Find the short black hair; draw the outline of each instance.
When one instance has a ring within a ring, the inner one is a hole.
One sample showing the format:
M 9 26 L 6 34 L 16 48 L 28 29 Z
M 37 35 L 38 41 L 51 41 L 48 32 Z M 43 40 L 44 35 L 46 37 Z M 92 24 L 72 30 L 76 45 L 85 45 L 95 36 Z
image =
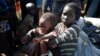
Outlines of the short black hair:
M 45 13 L 40 17 L 46 20 L 50 20 L 48 21 L 52 22 L 53 26 L 56 26 L 57 24 L 57 18 L 54 14 L 50 12 L 47 12 Z
M 80 17 L 80 8 L 76 3 L 70 2 L 72 3 L 68 3 L 64 6 L 68 6 L 73 9 L 74 9 L 75 13 L 75 21 L 78 21 Z

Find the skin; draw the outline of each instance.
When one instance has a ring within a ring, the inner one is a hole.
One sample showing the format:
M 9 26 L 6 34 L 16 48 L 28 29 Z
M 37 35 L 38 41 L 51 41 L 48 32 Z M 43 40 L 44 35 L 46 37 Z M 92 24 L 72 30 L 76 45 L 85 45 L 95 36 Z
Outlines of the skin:
M 39 23 L 40 30 L 41 32 L 39 33 L 45 34 L 49 33 L 49 32 L 53 27 L 53 25 L 49 19 L 46 19 L 40 18 Z
M 71 8 L 69 6 L 65 6 L 62 13 L 61 17 L 61 21 L 67 26 L 73 23 L 75 18 L 75 11 Z

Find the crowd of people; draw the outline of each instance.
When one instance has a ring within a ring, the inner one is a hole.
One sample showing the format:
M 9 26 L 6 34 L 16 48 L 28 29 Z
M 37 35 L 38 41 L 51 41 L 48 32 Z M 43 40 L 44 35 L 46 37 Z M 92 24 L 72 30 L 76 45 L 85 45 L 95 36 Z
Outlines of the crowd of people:
M 90 22 L 85 22 L 85 20 L 82 20 L 81 22 L 80 16 L 95 17 L 100 17 L 100 13 L 99 9 L 100 2 L 99 0 L 93 1 L 95 0 L 88 0 L 16 0 L 12 1 L 8 0 L 1 0 L 0 3 L 0 56 L 100 56 L 100 44 L 99 46 L 100 40 L 100 28 L 98 28 L 95 26 Z M 85 11 L 83 15 L 81 11 L 84 9 Z M 96 8 L 94 8 L 93 7 L 93 5 L 94 3 Z M 88 7 L 84 7 L 84 5 L 87 5 L 87 6 Z M 84 1 L 86 2 L 87 1 L 87 4 L 85 3 L 84 2 Z M 91 8 L 93 8 L 93 9 L 93 12 L 92 10 Z M 89 2 L 91 4 L 88 4 Z

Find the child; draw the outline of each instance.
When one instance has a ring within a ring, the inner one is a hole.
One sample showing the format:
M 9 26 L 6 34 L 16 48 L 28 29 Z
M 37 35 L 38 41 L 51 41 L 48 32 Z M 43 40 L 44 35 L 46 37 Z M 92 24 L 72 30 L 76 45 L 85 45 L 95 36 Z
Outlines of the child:
M 88 38 L 88 36 L 84 33 L 82 29 L 80 29 L 80 28 L 76 23 L 78 22 L 76 22 L 79 18 L 80 17 L 79 14 L 80 10 L 78 6 L 74 3 L 69 3 L 65 5 L 61 18 L 62 22 L 61 23 L 57 25 L 57 29 L 61 30 L 57 32 L 59 33 L 57 33 L 58 35 L 56 39 L 54 39 L 54 41 L 55 41 L 57 45 L 54 44 L 53 47 L 57 46 L 57 48 L 58 46 L 61 54 L 60 56 L 100 56 L 100 50 L 95 47 L 94 47 L 93 43 L 92 45 Z M 51 42 L 53 42 L 53 40 L 51 40 Z M 52 44 L 54 43 L 50 43 Z
M 35 5 L 32 3 L 27 3 L 26 6 L 28 13 L 25 18 L 17 28 L 17 36 L 20 37 L 24 36 L 29 30 L 33 28 L 34 23 L 34 19 L 35 9 Z
M 26 53 L 30 56 L 33 55 L 34 56 L 33 53 L 36 54 L 34 52 L 36 51 L 32 49 L 36 49 L 35 45 L 36 47 L 35 43 L 36 44 L 42 41 L 44 39 L 40 38 L 42 39 L 38 38 L 40 39 L 34 37 L 40 37 L 50 32 L 51 31 L 53 31 L 56 24 L 57 24 L 55 15 L 51 13 L 47 12 L 48 13 L 43 14 L 40 19 L 39 22 L 39 27 L 36 28 L 29 31 L 26 35 L 27 36 L 24 36 L 21 40 L 21 41 L 24 45 L 26 51 L 27 50 L 28 53 Z M 38 54 L 40 55 L 39 52 Z M 28 51 L 27 49 L 28 47 Z
M 74 3 L 70 3 L 66 4 L 63 10 L 61 17 L 61 23 L 58 24 L 55 29 L 57 29 L 57 38 L 50 40 L 49 42 L 53 48 L 58 47 L 59 47 L 59 48 L 61 55 L 59 56 L 73 56 L 73 54 L 75 50 L 77 45 L 77 41 L 79 36 L 80 29 L 78 25 L 75 24 L 78 22 L 75 22 L 79 19 L 80 15 L 79 17 L 80 13 L 80 8 Z

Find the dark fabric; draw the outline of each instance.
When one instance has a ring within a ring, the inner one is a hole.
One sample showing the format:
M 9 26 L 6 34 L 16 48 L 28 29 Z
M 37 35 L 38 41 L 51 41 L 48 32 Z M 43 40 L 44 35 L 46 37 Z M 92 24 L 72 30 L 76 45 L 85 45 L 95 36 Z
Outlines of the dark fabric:
M 30 15 L 27 15 L 25 19 L 17 26 L 17 36 L 20 38 L 23 36 L 30 30 L 34 27 L 34 17 Z
M 6 54 L 11 56 L 14 46 L 13 47 L 14 42 L 13 44 L 12 31 L 13 28 L 12 27 L 11 21 L 7 20 L 0 20 L 0 53 L 8 53 Z
M 52 6 L 53 0 L 42 0 L 42 5 L 43 13 L 50 11 L 52 11 Z M 50 10 L 48 10 L 48 8 L 49 6 Z
M 22 9 L 22 18 L 24 19 L 27 14 L 28 11 L 27 10 L 25 6 L 26 4 L 30 2 L 35 4 L 36 12 L 34 16 L 33 14 L 34 18 L 34 24 L 37 25 L 38 25 L 39 18 L 39 14 L 38 9 L 36 5 L 37 5 L 36 2 L 36 0 L 20 0 L 22 7 L 21 5 Z
M 91 22 L 88 22 L 88 24 L 87 22 L 83 28 L 83 31 L 88 35 L 91 42 L 93 43 L 97 43 L 100 42 L 100 37 L 99 33 L 100 35 L 100 30 L 95 26 L 93 26 Z M 91 38 L 92 38 L 96 41 L 94 42 L 93 42 Z M 96 31 L 97 30 L 99 31 Z
M 23 46 L 22 51 L 30 56 L 36 56 L 34 55 L 39 56 L 40 55 L 39 51 L 40 53 L 40 49 L 39 44 L 33 43 L 32 43 L 31 42 Z

